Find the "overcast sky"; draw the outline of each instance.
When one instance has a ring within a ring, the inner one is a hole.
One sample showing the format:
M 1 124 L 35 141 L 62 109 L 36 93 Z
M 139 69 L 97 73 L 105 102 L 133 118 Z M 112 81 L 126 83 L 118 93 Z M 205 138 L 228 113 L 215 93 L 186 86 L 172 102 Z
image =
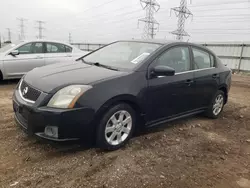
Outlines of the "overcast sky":
M 140 0 L 60 0 L 1 0 L 0 23 L 0 33 L 7 40 L 7 32 L 6 28 L 10 28 L 13 41 L 18 39 L 20 31 L 18 17 L 28 19 L 25 23 L 25 33 L 26 39 L 34 39 L 38 34 L 36 20 L 41 20 L 47 22 L 43 25 L 45 26 L 44 35 L 46 39 L 50 39 L 68 41 L 68 37 L 69 31 L 72 35 L 73 42 L 105 43 L 121 39 L 141 38 L 144 26 L 141 22 L 138 27 L 138 19 L 145 17 L 145 11 L 141 9 Z M 185 40 L 206 42 L 217 41 L 250 41 L 250 0 L 192 0 L 192 4 L 188 3 L 188 8 L 193 12 L 194 16 L 186 21 L 186 30 L 190 35 L 190 37 L 185 37 Z M 155 18 L 160 24 L 159 30 L 156 34 L 156 38 L 161 38 L 174 39 L 174 36 L 169 33 L 177 28 L 177 20 L 173 12 L 170 18 L 170 8 L 179 6 L 179 0 L 156 0 L 162 8 L 155 14 Z

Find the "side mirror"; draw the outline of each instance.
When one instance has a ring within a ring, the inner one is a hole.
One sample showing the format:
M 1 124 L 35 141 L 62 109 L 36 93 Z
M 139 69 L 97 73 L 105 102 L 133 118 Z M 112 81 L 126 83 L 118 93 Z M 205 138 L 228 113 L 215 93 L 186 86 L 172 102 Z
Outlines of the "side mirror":
M 175 74 L 175 70 L 172 68 L 167 66 L 163 66 L 159 65 L 159 66 L 154 67 L 151 73 L 153 77 L 154 75 L 154 77 L 161 76 L 174 76 Z
M 10 55 L 14 56 L 19 55 L 19 51 L 18 50 L 14 50 L 10 52 Z

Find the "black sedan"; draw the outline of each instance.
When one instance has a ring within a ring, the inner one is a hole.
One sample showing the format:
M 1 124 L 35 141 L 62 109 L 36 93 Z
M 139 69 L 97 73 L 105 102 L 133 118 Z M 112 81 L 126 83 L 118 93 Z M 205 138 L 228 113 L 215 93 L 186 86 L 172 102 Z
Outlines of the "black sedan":
M 185 42 L 147 41 L 134 40 L 115 42 L 101 48 L 75 61 L 62 64 L 56 64 L 34 69 L 21 79 L 13 95 L 13 104 L 16 122 L 30 134 L 34 134 L 43 138 L 56 141 L 74 140 L 88 137 L 94 139 L 98 147 L 109 150 L 115 150 L 126 144 L 137 128 L 150 127 L 195 114 L 203 113 L 212 118 L 217 118 L 222 111 L 224 106 L 227 102 L 231 81 L 231 70 L 222 64 L 220 59 L 211 51 L 201 46 Z

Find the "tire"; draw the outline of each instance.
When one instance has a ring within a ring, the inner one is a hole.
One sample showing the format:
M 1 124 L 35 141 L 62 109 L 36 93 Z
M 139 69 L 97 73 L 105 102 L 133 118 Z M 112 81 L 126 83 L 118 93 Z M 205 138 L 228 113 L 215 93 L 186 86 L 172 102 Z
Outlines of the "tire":
M 213 119 L 217 119 L 220 115 L 223 110 L 225 102 L 225 93 L 223 91 L 219 90 L 218 90 L 213 99 L 210 106 L 209 107 L 206 112 L 206 116 Z M 215 108 L 216 102 L 217 100 L 217 111 Z
M 99 124 L 97 128 L 96 135 L 96 141 L 97 147 L 101 148 L 102 149 L 111 151 L 116 150 L 120 148 L 126 144 L 132 136 L 135 128 L 136 117 L 135 112 L 132 107 L 127 104 L 123 103 L 121 103 L 112 107 L 103 115 Z

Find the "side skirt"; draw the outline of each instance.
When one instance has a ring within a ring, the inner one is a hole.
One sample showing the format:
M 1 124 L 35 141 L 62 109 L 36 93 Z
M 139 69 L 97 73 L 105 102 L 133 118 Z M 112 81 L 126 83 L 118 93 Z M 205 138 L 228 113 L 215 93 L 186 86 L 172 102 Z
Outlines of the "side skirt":
M 156 122 L 154 121 L 155 122 L 150 122 L 146 124 L 146 127 L 149 128 L 162 124 L 176 120 L 181 119 L 187 117 L 188 117 L 199 114 L 205 111 L 205 109 L 201 109 L 203 110 L 199 110 L 184 114 L 178 116 L 172 117 L 162 120 Z

